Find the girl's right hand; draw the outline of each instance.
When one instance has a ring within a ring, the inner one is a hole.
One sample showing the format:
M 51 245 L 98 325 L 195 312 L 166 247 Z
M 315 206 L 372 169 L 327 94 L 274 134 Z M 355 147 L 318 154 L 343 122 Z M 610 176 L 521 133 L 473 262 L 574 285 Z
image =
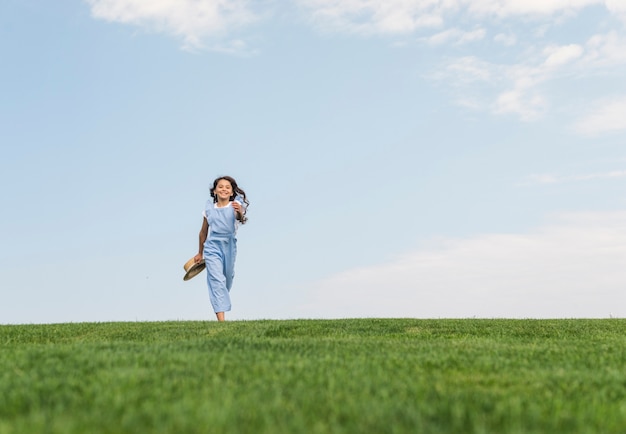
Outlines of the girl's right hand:
M 198 253 L 198 254 L 194 256 L 194 263 L 198 263 L 203 262 L 203 255 L 200 253 Z

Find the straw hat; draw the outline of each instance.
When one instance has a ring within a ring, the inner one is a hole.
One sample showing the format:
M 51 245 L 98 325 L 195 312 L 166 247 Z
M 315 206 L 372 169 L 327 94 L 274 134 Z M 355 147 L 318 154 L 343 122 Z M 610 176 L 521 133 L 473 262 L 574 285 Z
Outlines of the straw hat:
M 200 262 L 196 264 L 193 257 L 185 263 L 183 267 L 186 273 L 183 278 L 184 282 L 194 277 L 204 270 L 206 266 L 204 261 Z

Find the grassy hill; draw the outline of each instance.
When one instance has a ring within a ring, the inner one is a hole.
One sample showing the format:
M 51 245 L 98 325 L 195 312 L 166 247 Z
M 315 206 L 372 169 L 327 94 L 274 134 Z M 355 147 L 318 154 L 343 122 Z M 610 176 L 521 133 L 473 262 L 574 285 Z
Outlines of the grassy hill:
M 476 320 L 352 319 L 348 320 L 321 320 L 194 322 L 96 323 L 0 326 L 0 433 L 453 433 L 626 433 L 626 320 Z

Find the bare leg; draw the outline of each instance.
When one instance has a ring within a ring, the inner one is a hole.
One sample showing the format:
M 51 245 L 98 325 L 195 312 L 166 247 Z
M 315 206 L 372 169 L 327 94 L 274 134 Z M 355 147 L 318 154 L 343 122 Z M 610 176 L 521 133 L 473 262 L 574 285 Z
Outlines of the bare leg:
M 217 312 L 216 314 L 218 322 L 219 321 L 225 321 L 225 319 L 224 312 Z

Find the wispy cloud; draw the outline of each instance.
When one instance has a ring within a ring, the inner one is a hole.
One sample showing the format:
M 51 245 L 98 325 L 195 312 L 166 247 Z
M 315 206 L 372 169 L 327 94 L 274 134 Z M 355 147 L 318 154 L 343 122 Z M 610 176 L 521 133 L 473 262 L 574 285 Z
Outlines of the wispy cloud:
M 606 6 L 610 11 L 616 15 L 626 23 L 626 3 L 622 0 L 606 0 L 605 2 Z
M 606 172 L 586 174 L 563 176 L 551 174 L 533 174 L 527 177 L 527 179 L 517 185 L 519 186 L 533 185 L 540 184 L 558 184 L 562 183 L 586 181 L 606 179 L 615 179 L 626 178 L 626 170 L 615 170 Z
M 517 41 L 517 37 L 513 34 L 509 33 L 498 33 L 494 38 L 494 42 L 495 42 L 502 45 L 510 47 L 516 45 Z
M 451 43 L 455 45 L 460 45 L 484 39 L 486 35 L 486 30 L 481 28 L 470 31 L 464 31 L 454 28 L 452 28 L 426 38 L 427 42 L 432 45 L 438 45 Z
M 502 18 L 506 18 L 516 16 L 545 17 L 549 17 L 574 14 L 586 7 L 594 5 L 602 5 L 611 1 L 599 0 L 547 0 L 539 1 L 517 0 L 457 0 L 457 2 L 467 7 L 470 12 L 481 17 L 486 16 L 497 16 Z
M 513 115 L 526 122 L 539 119 L 554 105 L 547 84 L 566 77 L 576 77 L 618 69 L 626 65 L 626 26 L 615 26 L 615 20 L 599 20 L 576 35 L 585 35 L 586 40 L 553 42 L 548 39 L 549 29 L 569 19 L 573 19 L 588 7 L 605 8 L 604 19 L 617 17 L 626 23 L 626 2 L 619 0 L 444 0 L 293 0 L 281 9 L 281 14 L 301 13 L 313 25 L 324 31 L 371 37 L 401 35 L 404 47 L 408 36 L 414 35 L 413 42 L 425 43 L 437 51 L 441 60 L 430 77 L 443 82 L 456 93 L 451 98 L 466 107 L 501 115 Z M 243 34 L 252 24 L 275 16 L 276 3 L 270 0 L 252 2 L 248 0 L 87 0 L 94 18 L 132 25 L 150 31 L 167 33 L 179 38 L 186 49 L 208 49 L 234 53 L 254 52 Z M 593 135 L 596 131 L 623 129 L 623 124 L 617 119 L 607 120 L 607 115 L 613 116 L 621 106 L 617 105 L 579 121 L 576 131 Z
M 618 4 L 618 0 L 548 0 L 538 1 L 516 0 L 448 0 L 444 1 L 422 0 L 297 0 L 302 7 L 310 11 L 314 22 L 321 28 L 349 33 L 374 34 L 410 33 L 420 29 L 443 27 L 446 21 L 461 14 L 472 19 L 482 20 L 494 17 L 502 18 L 521 17 L 552 18 L 556 16 L 565 16 L 574 14 L 586 7 L 594 5 L 605 5 L 609 12 L 623 14 L 623 7 Z
M 546 68 L 556 68 L 561 67 L 581 57 L 583 53 L 583 48 L 579 45 L 573 44 L 562 46 L 549 46 L 544 49 L 544 54 L 546 57 L 544 64 Z
M 526 121 L 531 121 L 543 114 L 547 106 L 547 100 L 538 90 L 538 86 L 549 78 L 549 70 L 543 64 L 545 57 L 534 65 L 529 62 L 515 65 L 498 64 L 489 62 L 474 56 L 466 56 L 449 61 L 435 73 L 429 76 L 435 80 L 447 83 L 451 83 L 457 95 L 461 95 L 458 100 L 474 102 L 470 106 L 498 114 L 514 114 Z M 471 97 L 465 94 L 477 88 L 477 86 L 482 86 L 479 96 Z
M 587 135 L 595 135 L 603 133 L 626 130 L 626 95 L 619 98 L 603 101 L 596 103 L 594 108 L 586 115 L 577 121 L 575 128 L 577 131 Z
M 564 76 L 581 75 L 626 64 L 626 43 L 623 28 L 593 35 L 594 27 L 586 29 L 588 41 L 561 41 L 557 44 L 546 39 L 550 28 L 575 17 L 588 7 L 603 7 L 608 16 L 626 18 L 626 3 L 619 0 L 448 0 L 444 2 L 424 0 L 299 0 L 299 4 L 309 12 L 315 25 L 323 30 L 364 35 L 395 35 L 420 34 L 419 40 L 438 47 L 449 45 L 457 46 L 476 41 L 492 42 L 498 46 L 514 47 L 515 60 L 504 63 L 496 63 L 483 56 L 479 57 L 472 53 L 446 61 L 433 76 L 438 76 L 457 90 L 456 101 L 462 101 L 464 107 L 478 107 L 498 115 L 514 115 L 525 121 L 540 119 L 550 108 L 552 102 L 545 85 Z M 460 84 L 482 79 L 486 86 L 478 93 L 473 83 L 465 95 Z M 464 16 L 463 21 L 480 27 L 474 30 L 462 30 L 457 27 L 459 16 Z M 494 37 L 487 39 L 489 30 L 496 30 Z M 524 34 L 518 35 L 515 31 L 524 28 Z M 530 26 L 536 26 L 535 32 L 530 31 Z M 597 29 L 602 28 L 601 22 L 597 22 Z M 524 25 L 519 27 L 520 20 L 524 20 Z M 506 32 L 496 31 L 505 27 Z
M 588 7 L 604 7 L 607 17 L 616 17 L 626 23 L 626 2 L 619 0 L 453 0 L 441 1 L 419 0 L 299 0 L 299 4 L 309 11 L 315 24 L 325 30 L 366 35 L 420 34 L 419 40 L 438 47 L 481 41 L 511 48 L 507 58 L 512 59 L 505 63 L 491 61 L 486 53 L 479 57 L 471 51 L 467 55 L 445 60 L 431 76 L 438 77 L 457 90 L 454 100 L 461 101 L 463 106 L 477 108 L 501 115 L 514 115 L 525 121 L 532 121 L 540 118 L 550 109 L 552 101 L 546 85 L 558 79 L 595 73 L 626 65 L 626 36 L 623 27 L 606 30 L 606 24 L 599 21 L 581 33 L 587 37 L 587 41 L 560 41 L 556 43 L 548 40 L 549 29 L 575 17 Z M 608 125 L 602 125 L 597 118 L 581 121 L 579 131 L 590 132 L 600 128 L 622 128 L 616 119 Z M 460 15 L 465 23 L 473 23 L 478 28 L 468 31 L 457 28 Z M 482 82 L 485 86 L 477 92 L 476 81 Z M 490 30 L 494 30 L 495 36 L 486 38 Z M 465 92 L 462 88 L 464 84 L 469 86 Z M 601 28 L 605 33 L 594 33 Z M 524 34 L 516 34 L 522 28 Z
M 598 34 L 593 35 L 587 42 L 584 48 L 585 50 L 584 55 L 581 59 L 581 67 L 598 69 L 622 65 L 626 64 L 626 35 L 622 32 L 618 32 L 613 30 L 606 33 Z
M 382 1 L 360 0 L 299 0 L 298 3 L 310 14 L 312 22 L 321 29 L 332 31 L 366 35 L 379 34 L 407 34 L 423 28 L 436 28 L 443 25 L 442 9 L 447 8 L 432 1 L 388 0 Z
M 181 39 L 183 43 L 183 48 L 190 49 L 208 48 L 220 51 L 233 52 L 242 52 L 247 50 L 246 42 L 233 36 L 240 29 L 258 20 L 260 15 L 252 10 L 248 1 L 244 0 L 164 0 L 154 1 L 132 0 L 85 0 L 90 4 L 93 17 L 99 19 L 133 25 L 153 31 L 167 33 Z
M 582 44 L 568 44 L 564 45 L 548 44 L 542 48 L 530 47 L 525 50 L 522 59 L 517 63 L 504 64 L 491 62 L 474 56 L 466 56 L 447 61 L 437 73 L 431 76 L 437 80 L 454 83 L 458 93 L 462 94 L 466 89 L 471 89 L 478 82 L 485 86 L 480 99 L 474 102 L 474 106 L 499 114 L 513 114 L 526 121 L 532 121 L 542 116 L 550 108 L 550 95 L 545 92 L 545 85 L 565 77 L 589 76 L 601 72 L 606 72 L 626 65 L 626 36 L 614 31 L 604 34 L 595 34 Z M 617 114 L 624 113 L 622 100 L 618 100 L 608 104 L 602 109 L 578 122 L 577 131 L 592 134 L 601 130 L 620 129 L 624 127 L 624 117 Z M 466 96 L 459 100 L 468 100 Z
M 373 267 L 348 270 L 316 283 L 309 289 L 310 301 L 301 309 L 317 317 L 501 317 L 593 317 L 626 316 L 624 288 L 626 280 L 626 212 L 566 214 L 556 217 L 553 222 L 528 233 L 512 234 L 486 234 L 466 239 L 443 240 L 430 247 L 423 247 L 392 262 Z

